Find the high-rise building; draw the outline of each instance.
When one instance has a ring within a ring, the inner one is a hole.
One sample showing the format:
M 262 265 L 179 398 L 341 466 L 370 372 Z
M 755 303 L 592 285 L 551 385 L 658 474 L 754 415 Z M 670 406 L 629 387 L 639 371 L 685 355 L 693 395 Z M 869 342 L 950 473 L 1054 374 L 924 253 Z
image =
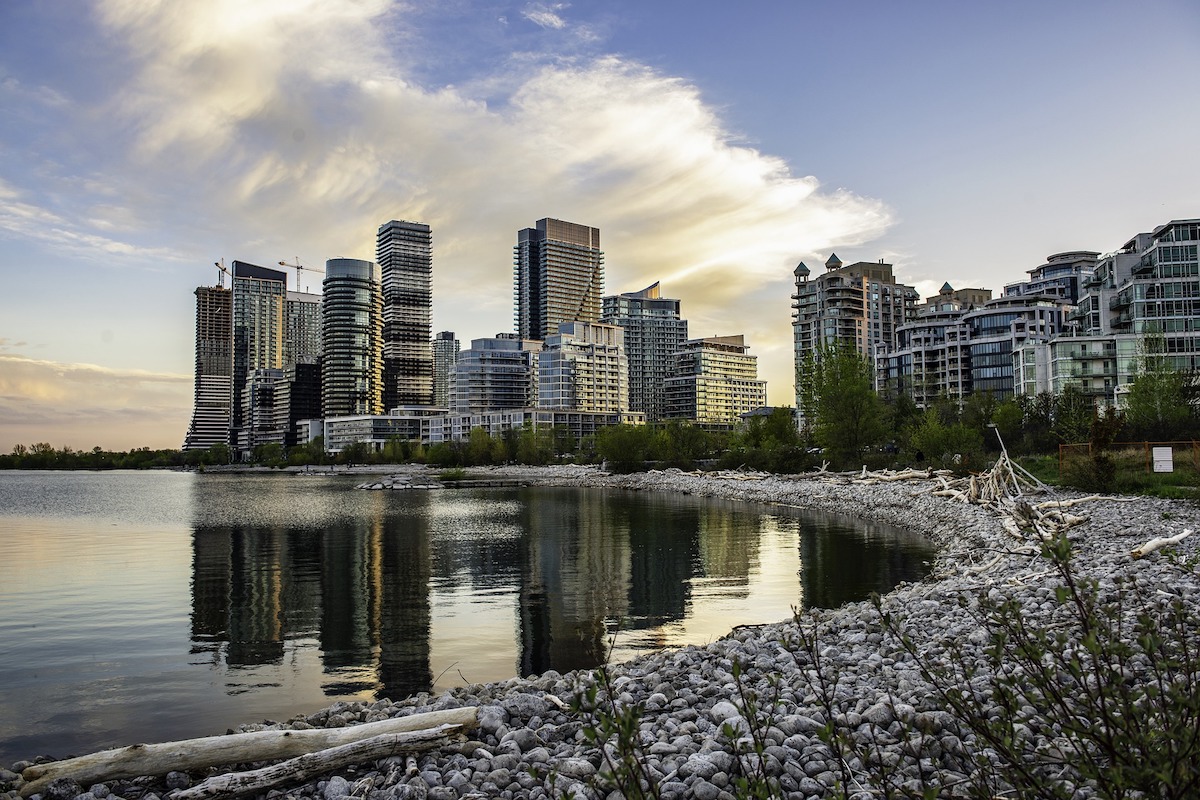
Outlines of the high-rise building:
M 970 394 L 972 389 L 969 338 L 963 315 L 992 300 L 991 290 L 969 288 L 956 290 L 947 281 L 937 295 L 916 306 L 917 314 L 915 319 L 896 328 L 894 348 L 878 359 L 881 389 L 890 395 L 906 394 L 918 407 L 925 408 L 942 396 L 960 400 Z
M 392 220 L 378 228 L 376 255 L 381 278 L 383 301 L 383 407 L 434 405 L 434 367 L 431 340 L 432 282 L 432 238 L 430 226 L 422 223 Z
M 322 325 L 321 308 L 321 295 L 290 290 L 286 292 L 284 317 L 285 321 L 284 346 L 282 364 L 284 369 L 303 361 L 320 357 L 322 349 L 321 329 Z
M 674 366 L 674 357 L 687 339 L 688 323 L 680 317 L 680 300 L 660 297 L 660 283 L 656 282 L 642 291 L 603 297 L 602 323 L 620 326 L 624 331 L 624 346 L 628 361 L 629 410 L 644 413 L 650 422 L 660 419 L 665 415 L 665 382 Z
M 563 322 L 557 333 L 546 338 L 538 363 L 538 407 L 546 409 L 562 409 L 587 412 L 622 412 L 628 410 L 628 366 L 623 344 L 623 330 L 616 326 L 597 323 Z
M 301 421 L 322 418 L 321 363 L 319 358 L 303 357 L 284 370 L 284 380 L 276 387 L 274 400 L 277 416 L 277 427 L 283 430 L 283 443 L 286 448 L 303 443 L 298 436 Z
M 186 450 L 206 449 L 218 443 L 228 444 L 231 419 L 232 389 L 232 291 L 221 286 L 199 287 L 195 290 L 196 304 L 194 411 L 182 448 Z
M 232 306 L 233 354 L 232 387 L 233 396 L 230 435 L 230 445 L 243 453 L 250 448 L 243 435 L 246 384 L 254 370 L 282 368 L 284 351 L 284 313 L 286 294 L 286 273 L 235 260 L 232 272 Z
M 730 428 L 741 421 L 741 415 L 766 406 L 766 382 L 757 379 L 757 357 L 749 354 L 743 335 L 735 335 L 688 340 L 676 355 L 674 373 L 666 382 L 666 417 L 692 421 L 701 425 Z
M 439 408 L 449 408 L 450 400 L 450 380 L 460 348 L 460 343 L 453 331 L 441 331 L 435 337 L 433 343 L 434 373 L 434 405 Z
M 537 404 L 537 382 L 538 358 L 543 342 L 536 340 L 521 340 L 510 334 L 472 340 L 470 348 L 459 352 L 451 383 L 451 406 L 455 412 L 478 414 L 491 411 L 534 408 Z
M 1028 271 L 1029 280 L 1005 285 L 1003 296 L 1032 295 L 1052 297 L 1068 304 L 1075 305 L 1081 296 L 1083 287 L 1093 276 L 1100 254 L 1095 251 L 1069 251 L 1048 256 L 1045 263 Z
M 971 392 L 992 392 L 999 400 L 1013 395 L 1015 390 L 1014 354 L 1024 345 L 1048 341 L 1063 331 L 1066 314 L 1073 306 L 1052 296 L 1028 295 L 1006 295 L 988 302 L 982 307 L 964 314 L 962 320 L 967 332 L 971 377 Z
M 340 258 L 327 260 L 323 291 L 322 317 L 323 321 L 322 404 L 325 417 L 334 417 L 382 413 L 381 391 L 382 373 L 381 333 L 383 312 L 379 267 L 372 262 L 357 259 Z
M 1029 341 L 1014 350 L 1015 389 L 1018 393 L 1059 392 L 1071 385 L 1103 404 L 1117 403 L 1137 375 L 1139 360 L 1160 359 L 1175 370 L 1194 371 L 1200 366 L 1200 219 L 1172 220 L 1131 238 L 1118 250 L 1097 259 L 1093 273 L 1083 284 L 1082 294 L 1074 310 L 1069 314 L 1065 331 L 1048 342 Z
M 810 279 L 811 271 L 802 261 L 794 270 L 796 290 L 792 297 L 797 410 L 804 412 L 802 401 L 807 377 L 805 365 L 809 356 L 818 357 L 824 348 L 830 346 L 849 346 L 868 360 L 873 369 L 879 369 L 879 359 L 892 349 L 897 328 L 913 319 L 918 295 L 914 288 L 896 282 L 891 264 L 859 262 L 845 266 L 836 255 L 831 255 L 825 264 L 826 272 Z
M 281 404 L 285 396 L 285 372 L 279 369 L 255 369 L 248 375 L 243 394 L 242 426 L 240 448 L 245 451 L 252 451 L 261 445 L 272 444 L 284 445 L 287 418 L 286 409 Z
M 514 291 L 516 332 L 521 339 L 544 339 L 557 333 L 560 324 L 568 322 L 597 322 L 600 318 L 604 278 L 599 229 L 546 217 L 536 222 L 535 227 L 520 230 L 514 252 Z

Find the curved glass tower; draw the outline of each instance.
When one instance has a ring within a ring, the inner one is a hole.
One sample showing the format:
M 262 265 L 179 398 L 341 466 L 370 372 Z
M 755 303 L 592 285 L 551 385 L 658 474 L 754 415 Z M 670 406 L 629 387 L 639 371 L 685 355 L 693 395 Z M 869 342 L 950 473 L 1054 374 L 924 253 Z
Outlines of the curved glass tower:
M 327 417 L 382 413 L 382 299 L 379 269 L 375 263 L 357 259 L 340 258 L 327 260 L 323 287 L 322 322 L 323 356 L 322 368 L 323 388 L 322 399 L 323 413 Z

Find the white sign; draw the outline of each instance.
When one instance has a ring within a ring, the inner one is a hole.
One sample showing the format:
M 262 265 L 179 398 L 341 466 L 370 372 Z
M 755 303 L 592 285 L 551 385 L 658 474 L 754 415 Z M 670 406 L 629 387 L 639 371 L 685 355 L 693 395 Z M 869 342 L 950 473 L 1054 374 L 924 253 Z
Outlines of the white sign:
M 1172 448 L 1168 446 L 1166 447 L 1153 447 L 1152 452 L 1153 472 L 1158 473 L 1173 473 L 1173 457 Z

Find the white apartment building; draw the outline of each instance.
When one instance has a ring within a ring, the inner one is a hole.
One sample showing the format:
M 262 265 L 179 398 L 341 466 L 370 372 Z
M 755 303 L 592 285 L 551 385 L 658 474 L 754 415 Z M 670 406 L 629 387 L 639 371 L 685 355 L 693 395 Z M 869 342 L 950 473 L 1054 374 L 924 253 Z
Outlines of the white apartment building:
M 688 340 L 676 355 L 673 375 L 665 381 L 666 418 L 689 420 L 701 425 L 731 427 L 739 423 L 742 415 L 766 405 L 766 382 L 757 379 L 757 357 L 749 354 L 742 335 Z
M 623 329 L 617 326 L 598 323 L 567 322 L 559 325 L 558 333 L 547 337 L 538 364 L 538 407 L 542 409 L 558 409 L 576 411 L 618 413 L 628 411 L 628 365 L 623 343 Z

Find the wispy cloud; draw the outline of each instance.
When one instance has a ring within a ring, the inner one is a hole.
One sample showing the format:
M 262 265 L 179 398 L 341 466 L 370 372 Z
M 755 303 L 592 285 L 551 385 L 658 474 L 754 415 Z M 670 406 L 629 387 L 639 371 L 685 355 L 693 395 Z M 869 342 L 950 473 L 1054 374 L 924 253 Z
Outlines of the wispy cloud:
M 511 327 L 511 247 L 517 230 L 547 215 L 602 227 L 610 292 L 629 291 L 661 278 L 666 292 L 683 299 L 695 335 L 746 332 L 781 403 L 790 396 L 789 316 L 790 273 L 797 260 L 867 241 L 887 228 L 891 214 L 881 203 L 846 192 L 824 192 L 816 177 L 794 174 L 786 162 L 741 143 L 693 84 L 616 56 L 514 59 L 505 73 L 471 87 L 423 87 L 402 66 L 421 57 L 423 44 L 388 0 L 212 0 L 203 4 L 137 0 L 101 0 L 98 17 L 108 40 L 120 42 L 134 68 L 122 85 L 87 110 L 102 162 L 58 194 L 64 207 L 35 201 L 16 184 L 4 184 L 0 227 L 43 242 L 65 241 L 121 255 L 125 246 L 141 255 L 158 253 L 164 229 L 172 232 L 171 257 L 209 264 L 215 247 L 231 248 L 225 255 L 267 261 L 299 254 L 306 264 L 341 255 L 373 258 L 373 230 L 391 217 L 426 221 L 435 231 L 435 324 L 471 339 Z M 565 4 L 528 4 L 521 14 L 547 29 L 565 26 Z
M 569 6 L 564 3 L 529 3 L 522 10 L 521 15 L 540 27 L 559 30 L 568 26 L 565 20 L 560 13 Z

